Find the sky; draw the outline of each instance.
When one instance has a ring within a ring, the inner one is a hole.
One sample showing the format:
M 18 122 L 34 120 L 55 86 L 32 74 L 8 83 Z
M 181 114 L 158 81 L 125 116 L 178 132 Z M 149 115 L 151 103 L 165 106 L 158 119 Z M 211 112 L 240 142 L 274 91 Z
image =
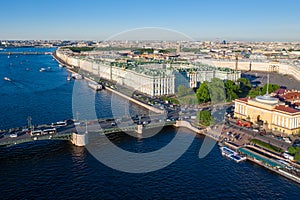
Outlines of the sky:
M 117 39 L 125 32 L 130 35 L 130 38 L 147 39 L 153 35 L 164 38 L 167 34 L 172 39 L 179 33 L 195 40 L 236 40 L 259 41 L 300 41 L 300 1 L 296 0 L 272 0 L 250 0 L 246 1 L 240 0 L 144 0 L 123 0 L 121 1 L 113 0 L 6 0 L 0 2 L 0 40 L 25 40 L 29 39 L 62 40 L 104 40 L 108 38 Z M 154 32 L 148 27 L 156 27 Z M 157 29 L 162 29 L 161 35 Z

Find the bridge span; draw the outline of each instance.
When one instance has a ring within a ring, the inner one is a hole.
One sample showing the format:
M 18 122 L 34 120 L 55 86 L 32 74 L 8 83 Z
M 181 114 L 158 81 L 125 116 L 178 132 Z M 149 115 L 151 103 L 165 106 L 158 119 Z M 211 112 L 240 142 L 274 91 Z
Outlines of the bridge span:
M 84 137 L 93 134 L 108 135 L 113 133 L 128 132 L 135 132 L 140 135 L 144 129 L 149 129 L 173 125 L 177 122 L 173 121 L 160 121 L 156 120 L 150 123 L 144 124 L 137 124 L 131 121 L 131 122 L 127 121 L 121 122 L 120 121 L 116 122 L 112 119 L 104 119 L 100 120 L 94 120 L 90 121 L 82 122 L 78 125 L 76 130 L 74 123 L 63 126 L 59 126 L 54 129 L 53 126 L 48 125 L 46 128 L 45 125 L 37 126 L 42 128 L 36 129 L 32 131 L 23 128 L 23 131 L 6 131 L 1 134 L 0 141 L 0 146 L 11 146 L 24 143 L 42 140 L 62 140 L 71 141 L 74 145 L 79 146 L 84 146 L 81 139 L 77 141 L 77 138 L 83 137 L 84 133 L 86 134 Z M 56 130 L 49 133 L 44 133 L 50 130 Z M 101 128 L 99 130 L 99 124 Z M 77 128 L 80 132 L 79 134 Z M 20 128 L 15 128 L 18 129 L 20 130 Z M 85 138 L 82 139 L 85 140 Z
M 51 55 L 54 53 L 50 52 L 9 52 L 5 51 L 3 52 L 4 51 L 0 52 L 0 55 Z

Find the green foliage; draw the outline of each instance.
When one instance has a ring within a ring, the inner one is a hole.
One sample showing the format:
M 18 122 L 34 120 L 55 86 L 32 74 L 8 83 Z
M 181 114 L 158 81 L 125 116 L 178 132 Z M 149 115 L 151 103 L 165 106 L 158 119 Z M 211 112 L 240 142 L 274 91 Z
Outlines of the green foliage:
M 235 83 L 234 82 L 230 80 L 226 80 L 224 84 L 225 85 L 226 95 L 227 101 L 231 101 L 237 98 L 238 98 L 237 92 L 238 93 L 239 91 L 239 86 L 235 85 Z
M 90 51 L 94 50 L 94 47 L 69 47 L 67 48 L 71 50 L 71 51 L 79 53 L 83 51 Z
M 246 97 L 249 93 L 249 92 L 251 89 L 252 88 L 250 80 L 245 78 L 240 78 L 236 81 L 239 83 L 239 87 L 237 93 L 239 97 Z
M 278 152 L 281 153 L 285 151 L 280 148 L 276 147 L 272 145 L 261 141 L 256 139 L 252 139 L 251 142 L 256 144 L 262 147 L 267 149 L 278 153 Z
M 269 84 L 269 86 L 268 90 L 269 94 L 275 91 L 280 88 L 280 86 L 276 84 Z M 262 89 L 262 94 L 266 94 L 267 92 L 267 90 L 268 84 L 265 84 Z
M 294 161 L 295 160 L 298 162 L 300 162 L 300 152 L 297 152 L 294 157 Z
M 182 96 L 184 97 L 179 97 L 179 102 L 180 100 L 181 104 L 185 104 L 194 105 L 198 104 L 198 100 L 196 96 L 196 94 L 189 94 L 191 95 Z
M 213 104 L 226 102 L 225 88 L 224 85 L 223 81 L 217 78 L 213 78 L 209 84 L 208 82 L 208 87 L 211 101 Z
M 165 101 L 167 101 L 173 104 L 175 104 L 179 105 L 180 104 L 178 100 L 176 98 L 166 97 L 162 96 L 164 97 L 160 97 Z
M 196 93 L 197 98 L 199 103 L 204 103 L 210 101 L 210 95 L 207 83 L 208 82 L 204 81 L 197 90 Z
M 140 48 L 142 49 L 137 49 L 136 52 L 138 52 L 140 54 L 145 54 L 145 53 L 149 54 L 153 54 L 154 50 L 153 48 Z
M 257 97 L 255 96 L 261 95 L 261 88 L 259 87 L 255 87 L 257 88 L 253 88 L 249 91 L 248 96 L 252 98 Z
M 205 126 L 210 126 L 211 122 L 211 117 L 212 119 L 211 112 L 207 110 L 203 110 L 199 112 L 198 111 L 197 118 L 199 121 L 199 123 Z
M 288 149 L 289 154 L 294 155 L 295 155 L 297 151 L 295 150 L 297 149 L 292 146 L 291 145 Z
M 177 89 L 177 96 L 180 97 L 181 97 L 192 94 L 193 93 L 193 89 L 191 88 L 189 88 L 183 85 L 179 85 Z
M 198 48 L 182 48 L 182 50 L 180 51 L 187 52 L 196 52 L 194 53 L 199 52 L 200 52 L 200 49 Z
M 290 146 L 288 149 L 289 154 L 293 155 L 294 156 L 294 160 L 298 161 L 299 163 L 300 161 L 300 149 L 297 145 L 297 147 Z

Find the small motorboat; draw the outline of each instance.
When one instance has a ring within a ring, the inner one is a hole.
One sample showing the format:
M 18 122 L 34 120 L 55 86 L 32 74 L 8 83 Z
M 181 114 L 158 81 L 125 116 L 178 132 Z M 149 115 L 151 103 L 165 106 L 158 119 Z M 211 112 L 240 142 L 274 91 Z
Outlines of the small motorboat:
M 7 77 L 4 77 L 4 80 L 7 81 L 11 81 L 11 79 Z
M 45 68 L 40 68 L 40 70 L 38 71 L 42 72 L 46 70 Z

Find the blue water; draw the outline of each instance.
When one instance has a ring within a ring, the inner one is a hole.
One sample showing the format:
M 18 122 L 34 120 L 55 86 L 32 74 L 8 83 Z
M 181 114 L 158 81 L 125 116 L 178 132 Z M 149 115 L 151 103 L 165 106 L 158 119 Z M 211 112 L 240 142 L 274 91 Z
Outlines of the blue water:
M 36 142 L 0 149 L 0 199 L 218 199 L 297 199 L 300 191 L 299 185 L 250 162 L 236 163 L 221 156 L 217 146 L 203 159 L 199 159 L 198 154 L 203 141 L 203 136 L 196 136 L 188 130 L 184 129 L 179 130 L 171 128 L 166 128 L 162 131 L 149 139 L 137 139 L 124 134 L 117 135 L 111 140 L 118 146 L 131 152 L 147 152 L 156 150 L 168 144 L 174 137 L 176 133 L 188 138 L 194 139 L 188 150 L 177 160 L 167 167 L 157 171 L 141 174 L 132 174 L 118 171 L 105 166 L 94 158 L 86 148 L 76 147 L 66 141 L 50 141 Z M 24 125 L 29 114 L 35 123 L 46 123 L 72 117 L 72 91 L 74 82 L 66 82 L 67 73 L 65 69 L 59 68 L 57 63 L 49 56 L 44 55 L 36 56 L 28 55 L 8 58 L 1 55 L 0 60 L 1 109 L 2 113 L 0 120 L 2 128 Z M 80 83 L 82 96 L 95 98 L 98 116 L 107 117 L 111 116 L 111 93 L 104 91 L 96 94 L 86 86 L 86 81 Z M 122 115 L 125 103 L 120 97 L 114 104 Z M 41 67 L 52 67 L 50 72 L 38 72 Z M 12 83 L 4 81 L 2 77 L 6 76 L 12 79 Z M 138 112 L 141 108 L 130 105 L 133 111 Z M 105 149 L 105 144 L 100 147 Z M 13 63 L 10 67 L 9 63 Z M 26 70 L 29 66 L 30 70 Z
M 68 73 L 65 68 L 60 68 L 57 62 L 49 55 L 10 55 L 10 57 L 0 54 L 0 109 L 3 114 L 0 117 L 0 129 L 16 127 L 27 125 L 27 117 L 31 116 L 33 124 L 42 124 L 56 122 L 55 121 L 75 118 L 84 119 L 88 118 L 87 110 L 79 109 L 80 113 L 77 110 L 73 112 L 72 107 L 72 96 L 74 81 L 67 81 Z M 111 102 L 112 94 L 104 90 L 100 93 L 96 93 L 88 88 L 86 81 L 82 80 L 76 82 L 76 88 L 79 88 L 81 94 L 75 98 L 82 98 L 82 102 L 88 101 L 93 97 L 95 100 L 96 113 L 98 118 L 111 117 L 112 115 L 111 107 L 113 102 L 114 110 L 114 114 L 121 116 L 128 112 L 129 108 L 133 111 L 133 113 L 146 113 L 146 111 L 140 107 L 129 103 L 129 107 L 126 111 L 125 105 L 129 102 L 115 96 Z M 45 52 L 54 51 L 54 48 L 10 48 L 5 51 L 18 52 L 32 52 L 36 51 L 41 52 Z M 40 73 L 40 68 L 44 68 L 47 70 Z M 2 78 L 7 77 L 12 81 L 7 81 Z

